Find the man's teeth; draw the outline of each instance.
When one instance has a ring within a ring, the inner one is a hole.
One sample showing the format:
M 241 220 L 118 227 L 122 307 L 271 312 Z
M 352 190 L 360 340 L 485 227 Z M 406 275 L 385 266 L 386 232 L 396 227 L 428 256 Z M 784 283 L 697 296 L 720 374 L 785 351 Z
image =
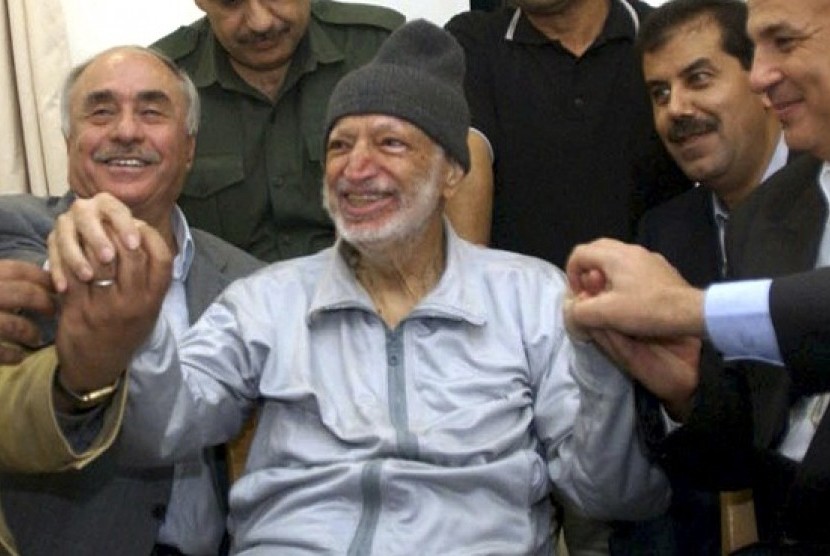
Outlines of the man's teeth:
M 142 167 L 148 165 L 145 161 L 138 159 L 113 159 L 109 161 L 108 160 L 107 164 L 116 166 L 125 167 Z
M 358 203 L 368 203 L 376 201 L 384 197 L 380 194 L 374 193 L 351 193 L 347 195 L 349 202 Z

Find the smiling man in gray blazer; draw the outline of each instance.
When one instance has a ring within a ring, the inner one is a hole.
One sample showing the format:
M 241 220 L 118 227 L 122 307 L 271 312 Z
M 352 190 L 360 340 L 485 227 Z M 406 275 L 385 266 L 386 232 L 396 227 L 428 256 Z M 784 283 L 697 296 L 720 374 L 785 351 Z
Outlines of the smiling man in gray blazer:
M 0 258 L 20 259 L 42 265 L 47 257 L 48 237 L 54 228 L 53 242 L 97 221 L 90 216 L 106 211 L 137 217 L 157 230 L 174 256 L 172 279 L 161 314 L 181 333 L 227 284 L 261 266 L 261 262 L 209 234 L 190 228 L 175 203 L 192 162 L 199 115 L 198 95 L 188 77 L 161 55 L 141 47 L 120 47 L 105 51 L 74 70 L 68 78 L 63 99 L 64 132 L 68 145 L 70 195 L 48 199 L 25 196 L 5 197 L 0 204 Z M 134 469 L 118 457 L 118 444 L 82 470 L 48 475 L 2 475 L 0 482 L 4 512 L 20 553 L 29 556 L 61 554 L 83 555 L 218 554 L 225 529 L 225 477 L 211 449 L 198 459 L 163 468 Z M 73 390 L 61 384 L 59 372 L 54 392 L 82 415 L 94 411 L 94 401 L 103 401 L 108 395 Z M 92 267 L 81 272 L 92 285 L 111 287 L 111 276 L 94 276 Z M 60 269 L 53 269 L 53 282 L 58 294 L 67 287 Z M 117 265 L 114 254 L 103 252 L 102 257 Z M 41 331 L 47 344 L 50 340 L 49 329 Z

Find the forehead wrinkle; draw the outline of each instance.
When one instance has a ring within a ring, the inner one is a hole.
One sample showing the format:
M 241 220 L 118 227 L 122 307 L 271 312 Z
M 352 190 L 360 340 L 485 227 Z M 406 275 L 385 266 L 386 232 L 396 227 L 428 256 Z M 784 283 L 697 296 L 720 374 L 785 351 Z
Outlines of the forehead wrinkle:
M 332 127 L 331 135 L 353 135 L 358 134 L 361 128 L 365 129 L 370 133 L 380 133 L 396 131 L 404 132 L 410 128 L 419 129 L 407 121 L 383 114 L 354 114 L 356 115 L 345 116 Z

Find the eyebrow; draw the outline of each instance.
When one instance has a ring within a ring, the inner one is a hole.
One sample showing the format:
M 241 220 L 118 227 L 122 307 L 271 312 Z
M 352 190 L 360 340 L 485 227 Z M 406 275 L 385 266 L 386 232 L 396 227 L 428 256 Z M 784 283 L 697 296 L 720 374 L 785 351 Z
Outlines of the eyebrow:
M 713 68 L 714 66 L 709 58 L 699 58 L 681 70 L 680 75 L 682 76 L 686 76 L 698 70 L 705 68 Z
M 702 68 L 707 68 L 714 67 L 709 58 L 702 57 L 704 58 L 699 58 L 680 70 L 679 75 L 686 78 L 689 75 Z M 670 81 L 666 79 L 647 79 L 645 82 L 647 88 L 652 88 L 658 86 L 664 86 Z
M 164 92 L 160 90 L 149 90 L 145 91 L 138 92 L 137 99 L 140 102 L 148 102 L 163 103 L 172 104 L 173 102 L 169 95 Z
M 786 22 L 770 22 L 754 30 L 758 38 L 768 39 L 780 33 L 802 35 L 803 31 L 794 27 Z
M 112 90 L 107 89 L 90 92 L 84 99 L 84 107 L 88 109 L 99 104 L 115 102 L 117 97 Z M 159 103 L 172 104 L 172 101 L 168 94 L 160 90 L 148 90 L 140 91 L 136 96 L 137 102 L 150 103 Z

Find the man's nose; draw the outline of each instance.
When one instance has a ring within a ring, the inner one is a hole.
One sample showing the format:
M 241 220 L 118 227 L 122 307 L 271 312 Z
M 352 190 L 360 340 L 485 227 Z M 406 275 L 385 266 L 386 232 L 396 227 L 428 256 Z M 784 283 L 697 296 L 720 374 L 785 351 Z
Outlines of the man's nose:
M 269 30 L 273 24 L 273 15 L 269 7 L 261 0 L 249 0 L 246 4 L 244 10 L 245 23 L 250 30 L 254 32 L 261 33 Z
M 671 92 L 667 106 L 667 110 L 669 115 L 674 118 L 692 115 L 694 110 L 690 95 L 679 88 L 674 88 Z
M 377 167 L 372 155 L 371 149 L 362 141 L 355 144 L 349 153 L 343 174 L 345 178 L 351 181 L 358 181 L 366 179 L 373 176 L 377 172 Z
M 112 132 L 113 138 L 123 142 L 132 142 L 137 140 L 141 137 L 142 131 L 142 126 L 136 115 L 131 112 L 125 112 L 120 114 L 113 127 Z
M 759 44 L 755 49 L 750 74 L 750 86 L 754 93 L 764 93 L 771 87 L 782 79 L 782 75 L 775 64 L 773 58 L 766 48 Z

